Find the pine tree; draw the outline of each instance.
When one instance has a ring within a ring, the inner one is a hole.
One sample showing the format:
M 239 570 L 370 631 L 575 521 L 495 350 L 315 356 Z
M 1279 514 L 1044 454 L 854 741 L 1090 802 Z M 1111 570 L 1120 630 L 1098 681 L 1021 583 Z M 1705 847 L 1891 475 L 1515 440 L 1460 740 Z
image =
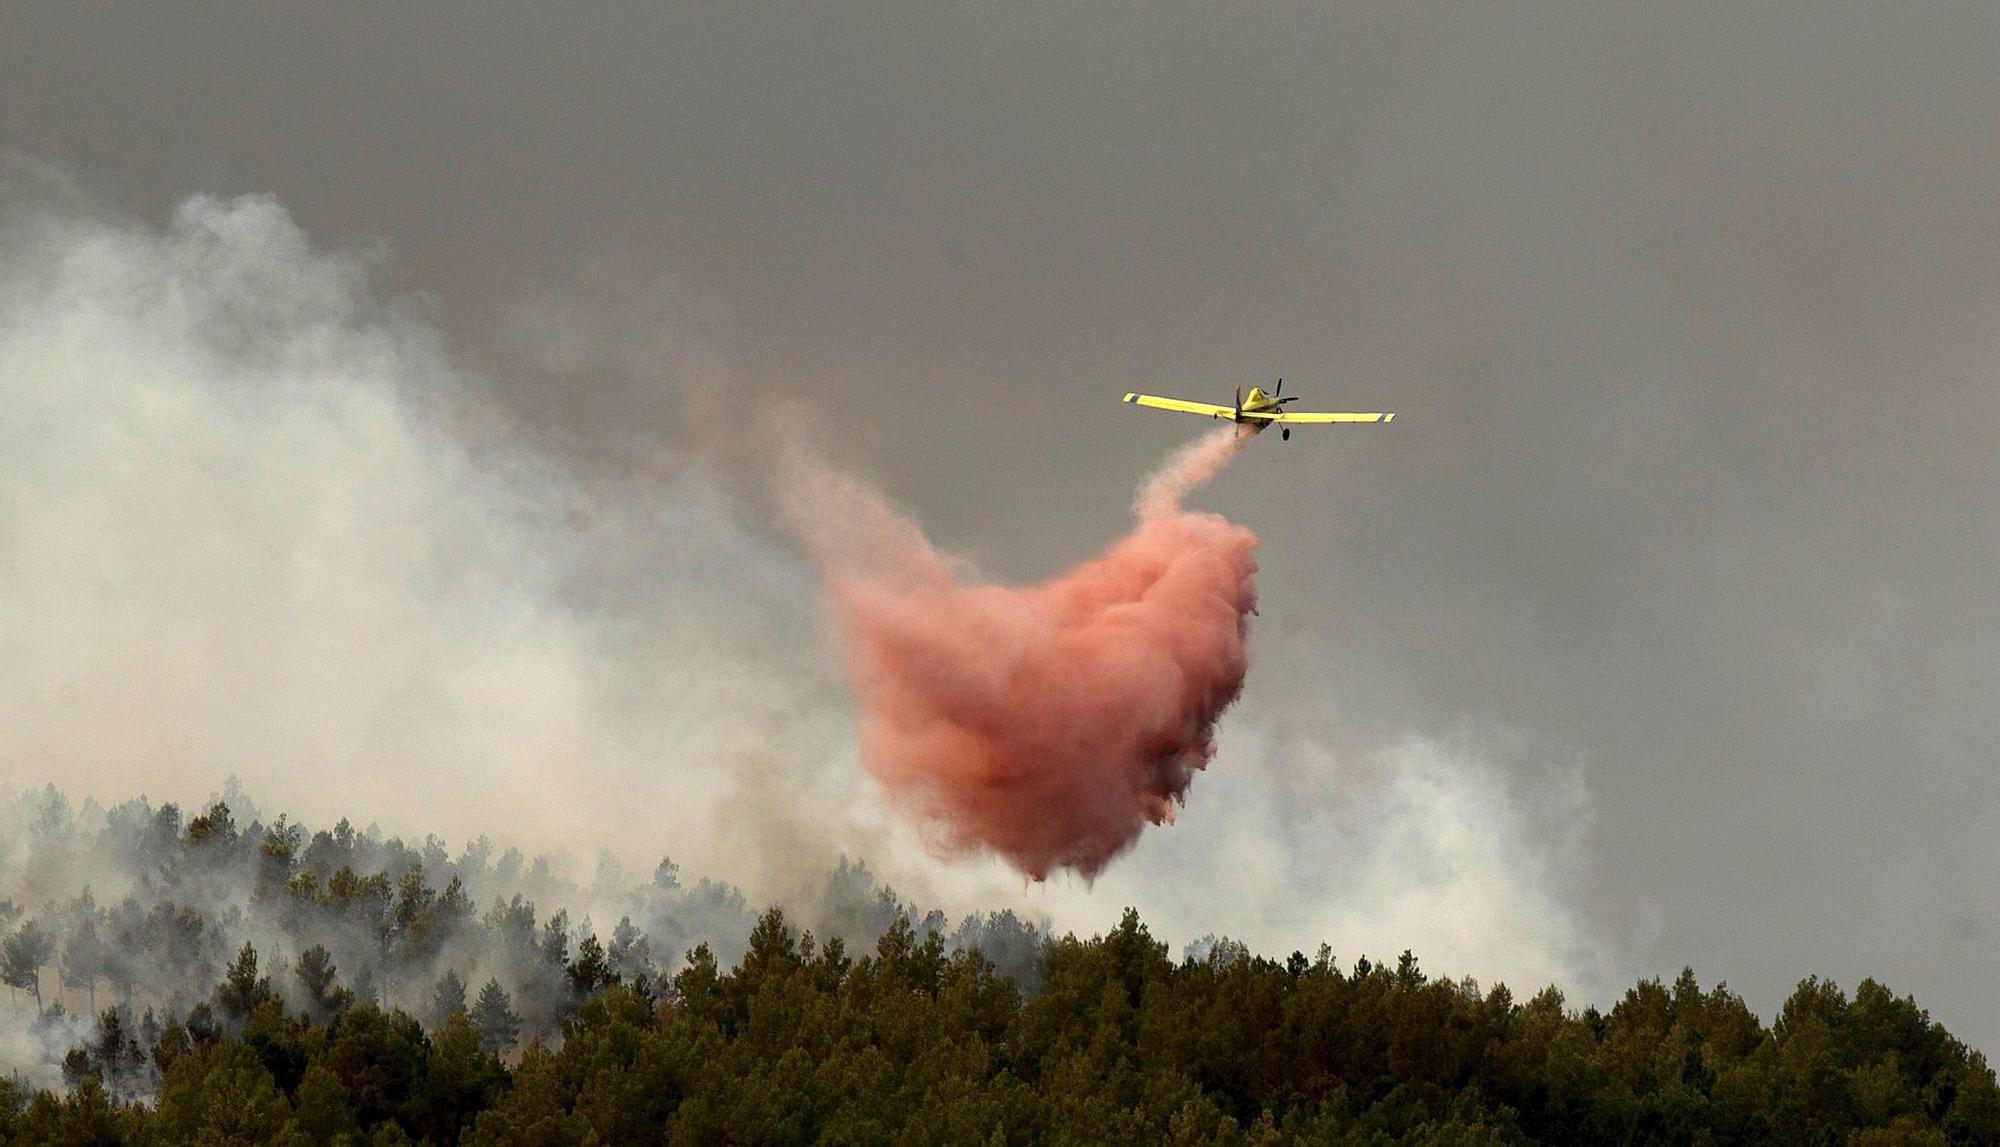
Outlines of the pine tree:
M 613 933 L 606 953 L 611 965 L 623 978 L 635 980 L 649 971 L 652 965 L 650 942 L 632 922 L 629 916 L 622 916 Z
M 545 922 L 541 935 L 540 950 L 543 960 L 552 967 L 560 969 L 567 967 L 569 940 L 569 913 L 565 909 L 558 911 Z
M 466 983 L 455 969 L 448 969 L 434 984 L 432 1003 L 432 1025 L 440 1027 L 453 1015 L 466 1012 Z
M 725 1001 L 721 971 L 710 947 L 704 942 L 697 945 L 687 953 L 685 965 L 672 977 L 670 997 L 677 1013 L 690 1019 L 703 1020 L 721 1024 L 725 1019 Z
M 208 811 L 189 822 L 187 830 L 187 842 L 192 845 L 215 844 L 230 846 L 236 842 L 238 833 L 230 808 L 225 802 L 217 801 Z
M 37 1012 L 41 1011 L 42 999 L 39 988 L 39 972 L 54 955 L 55 941 L 33 920 L 29 920 L 0 946 L 0 979 L 4 979 L 9 987 L 29 992 L 36 1002 Z
M 425 881 L 422 864 L 411 865 L 398 883 L 393 915 L 398 930 L 407 937 L 420 932 L 428 917 L 435 900 L 435 893 Z
M 352 1001 L 351 993 L 336 984 L 337 970 L 327 949 L 322 945 L 315 944 L 300 955 L 295 966 L 295 975 L 305 991 L 306 1010 L 310 1018 L 324 1020 L 345 1009 Z
M 105 1085 L 114 1095 L 124 1095 L 139 1083 L 137 1077 L 145 1062 L 145 1057 L 136 1039 L 128 1032 L 124 1014 L 118 1008 L 109 1008 L 100 1014 L 97 1037 L 89 1049 L 89 1054 Z
M 476 915 L 476 911 L 459 877 L 454 875 L 438 898 L 432 913 L 432 924 L 440 939 L 446 939 L 471 923 Z
M 585 935 L 578 945 L 577 957 L 567 970 L 571 985 L 579 998 L 587 997 L 601 988 L 618 981 L 618 973 L 612 969 L 601 944 L 594 935 Z
M 481 991 L 468 1017 L 481 1034 L 481 1049 L 490 1054 L 500 1055 L 511 1049 L 519 1032 L 520 1018 L 511 1007 L 511 998 L 495 979 L 490 979 Z
M 245 942 L 215 993 L 216 1004 L 226 1016 L 239 1022 L 246 1019 L 258 1005 L 274 995 L 269 977 L 258 977 L 258 955 L 252 945 Z
M 266 831 L 259 849 L 260 858 L 257 882 L 253 895 L 262 898 L 274 895 L 293 878 L 296 857 L 303 834 L 298 826 L 290 823 L 286 815 L 280 815 Z

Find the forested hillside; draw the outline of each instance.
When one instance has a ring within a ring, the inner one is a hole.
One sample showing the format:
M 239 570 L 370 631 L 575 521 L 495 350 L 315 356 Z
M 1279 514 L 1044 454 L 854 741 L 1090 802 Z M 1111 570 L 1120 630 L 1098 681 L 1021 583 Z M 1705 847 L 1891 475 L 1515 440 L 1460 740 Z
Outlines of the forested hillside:
M 1506 988 L 1426 976 L 1411 953 L 1387 965 L 1320 952 L 1269 960 L 1227 940 L 1202 942 L 1176 961 L 1133 912 L 1098 938 L 1046 937 L 1008 915 L 947 922 L 909 910 L 851 865 L 829 878 L 829 902 L 872 911 L 881 935 L 868 945 L 798 927 L 775 908 L 753 921 L 729 889 L 685 890 L 665 865 L 652 893 L 631 893 L 659 934 L 623 918 L 608 943 L 511 893 L 480 913 L 468 887 L 489 888 L 499 867 L 336 829 L 308 835 L 282 820 L 241 828 L 219 803 L 181 825 L 170 808 L 77 813 L 46 792 L 24 805 L 47 817 L 41 844 L 125 855 L 139 881 L 110 909 L 84 896 L 26 907 L 10 892 L 4 969 L 16 993 L 4 1029 L 64 1046 L 58 1079 L 0 1081 L 0 1142 L 872 1143 L 1565 1142 L 1979 1143 L 2000 1141 L 2000 1091 L 1988 1066 L 1909 1000 L 1867 980 L 1851 996 L 1818 978 L 1804 981 L 1768 1027 L 1722 985 L 1703 990 L 1692 974 L 1638 984 L 1607 1012 L 1570 1009 L 1554 987 L 1519 1001 Z M 665 952 L 693 917 L 716 906 L 739 925 L 727 942 Z M 22 888 L 41 859 L 18 838 L 1 852 L 0 887 Z
M 643 879 L 628 882 L 611 856 L 598 857 L 586 880 L 571 879 L 565 859 L 498 852 L 482 837 L 451 853 L 436 836 L 414 844 L 342 822 L 313 832 L 282 815 L 264 823 L 251 796 L 233 785 L 196 815 L 138 800 L 105 810 L 87 801 L 79 808 L 52 787 L 0 796 L 0 976 L 12 999 L 0 1009 L 0 1074 L 54 1087 L 68 1050 L 91 1037 L 102 1009 L 115 1006 L 125 1030 L 149 1046 L 173 1018 L 197 1027 L 220 1022 L 216 984 L 251 955 L 288 1011 L 319 1022 L 360 1004 L 400 1010 L 434 1023 L 450 1012 L 460 995 L 514 1017 L 504 1046 L 556 1040 L 584 997 L 613 980 L 655 991 L 699 943 L 727 965 L 739 958 L 756 917 L 738 888 L 706 878 L 684 877 L 676 863 L 662 858 Z M 1037 982 L 1042 930 L 1006 911 L 953 921 L 904 903 L 860 864 L 842 860 L 787 903 L 795 922 L 850 945 L 870 945 L 896 920 L 980 949 L 1026 988 Z M 149 1094 L 154 1082 L 144 1070 L 110 1080 L 115 1095 Z

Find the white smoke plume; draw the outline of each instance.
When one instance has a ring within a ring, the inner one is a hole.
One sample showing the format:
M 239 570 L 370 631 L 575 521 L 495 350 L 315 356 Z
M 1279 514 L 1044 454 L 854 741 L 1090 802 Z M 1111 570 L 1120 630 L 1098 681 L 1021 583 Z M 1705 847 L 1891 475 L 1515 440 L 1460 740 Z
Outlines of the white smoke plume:
M 298 815 L 328 820 L 365 805 L 458 837 L 500 832 L 539 849 L 715 837 L 706 830 L 731 792 L 729 760 L 784 749 L 810 678 L 779 665 L 773 629 L 798 626 L 786 561 L 740 524 L 730 501 L 699 471 L 634 475 L 618 489 L 586 488 L 486 423 L 470 382 L 454 368 L 411 300 L 378 298 L 372 252 L 315 250 L 275 201 L 190 199 L 162 230 L 99 220 L 70 207 L 68 187 L 17 168 L 9 172 L 0 291 L 0 623 L 0 752 L 31 777 L 57 777 L 111 801 L 139 792 L 207 792 L 233 771 Z M 643 810 L 643 818 L 604 818 L 611 808 Z

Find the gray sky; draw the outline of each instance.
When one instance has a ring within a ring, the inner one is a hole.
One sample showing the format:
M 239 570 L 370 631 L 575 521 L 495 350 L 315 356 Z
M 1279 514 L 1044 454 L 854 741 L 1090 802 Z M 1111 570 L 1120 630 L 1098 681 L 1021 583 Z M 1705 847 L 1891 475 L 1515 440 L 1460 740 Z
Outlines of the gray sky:
M 1466 801 L 1508 805 L 1492 864 L 1535 867 L 1532 916 L 1590 955 L 1545 962 L 1606 986 L 1690 964 L 1768 1009 L 1804 974 L 1882 978 L 1980 1045 L 2000 1039 L 1995 967 L 2000 650 L 2000 408 L 1999 17 L 1990 5 L 1260 7 L 540 4 L 443 5 L 9 5 L 0 16 L 0 147 L 58 163 L 115 210 L 157 224 L 189 193 L 270 193 L 314 244 L 387 248 L 389 293 L 417 291 L 454 364 L 581 482 L 617 483 L 668 454 L 710 468 L 750 507 L 767 445 L 727 414 L 742 397 L 810 402 L 837 454 L 874 477 L 939 539 L 1008 579 L 1045 577 L 1122 530 L 1135 478 L 1200 426 L 1116 403 L 1128 388 L 1206 397 L 1282 375 L 1312 406 L 1399 411 L 1395 427 L 1262 441 L 1199 501 L 1259 531 L 1263 572 L 1248 698 L 1181 823 L 1088 895 L 1112 901 L 1294 832 L 1258 941 L 1341 922 L 1350 897 L 1383 905 L 1368 927 L 1475 909 L 1390 890 L 1397 849 L 1426 857 Z M 1486 762 L 1362 863 L 1314 875 L 1372 825 L 1366 802 L 1424 790 L 1411 738 Z M 1522 968 L 1480 946 L 1531 942 L 1487 920 L 1448 971 Z M 1227 871 L 1192 882 L 1212 900 L 1163 910 L 1190 922 L 1231 896 Z M 1199 826 L 1226 801 L 1266 810 L 1219 840 Z

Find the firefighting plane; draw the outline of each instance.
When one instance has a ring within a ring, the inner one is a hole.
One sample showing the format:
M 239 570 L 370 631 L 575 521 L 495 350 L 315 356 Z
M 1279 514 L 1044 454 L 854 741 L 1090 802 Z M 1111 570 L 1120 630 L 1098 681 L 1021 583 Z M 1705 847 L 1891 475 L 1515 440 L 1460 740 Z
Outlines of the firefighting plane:
M 1289 440 L 1292 424 L 1362 423 L 1369 424 L 1385 424 L 1394 420 L 1395 414 L 1387 412 L 1296 412 L 1283 410 L 1284 405 L 1296 400 L 1300 396 L 1282 396 L 1283 379 L 1279 379 L 1275 389 L 1268 393 L 1255 386 L 1246 394 L 1238 387 L 1234 407 L 1133 393 L 1124 395 L 1124 402 L 1162 409 L 1228 419 L 1242 427 L 1247 434 L 1256 434 L 1275 422 L 1281 425 L 1281 439 Z

